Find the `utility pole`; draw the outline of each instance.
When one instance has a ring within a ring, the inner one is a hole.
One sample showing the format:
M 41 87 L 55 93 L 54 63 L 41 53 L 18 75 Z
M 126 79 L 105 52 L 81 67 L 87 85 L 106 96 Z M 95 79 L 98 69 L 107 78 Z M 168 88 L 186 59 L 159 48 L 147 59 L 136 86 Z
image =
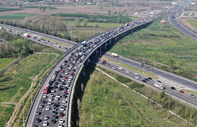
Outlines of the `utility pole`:
M 23 99 L 23 126 L 24 124 L 24 97 Z

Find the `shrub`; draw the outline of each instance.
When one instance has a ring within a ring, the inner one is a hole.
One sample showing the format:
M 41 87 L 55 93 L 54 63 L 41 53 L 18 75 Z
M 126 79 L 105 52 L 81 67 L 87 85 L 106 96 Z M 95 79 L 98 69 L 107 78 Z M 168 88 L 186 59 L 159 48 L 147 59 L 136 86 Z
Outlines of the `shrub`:
M 120 82 L 125 83 L 132 82 L 132 80 L 131 79 L 120 76 L 119 76 L 115 79 L 118 80 Z
M 128 87 L 132 88 L 130 89 L 139 88 L 143 88 L 144 86 L 145 85 L 141 84 L 134 82 L 136 83 L 134 83 Z

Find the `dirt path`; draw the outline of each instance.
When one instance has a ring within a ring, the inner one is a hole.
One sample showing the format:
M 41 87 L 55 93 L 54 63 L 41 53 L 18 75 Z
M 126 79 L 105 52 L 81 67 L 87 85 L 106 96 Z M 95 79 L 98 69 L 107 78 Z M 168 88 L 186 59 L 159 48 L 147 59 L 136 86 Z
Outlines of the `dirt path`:
M 16 94 L 12 97 L 10 101 L 6 102 L 0 102 L 0 106 L 6 107 L 5 108 L 2 112 L 1 111 L 0 117 L 1 115 L 6 108 L 7 107 L 9 107 L 9 104 L 11 104 L 15 105 L 15 108 L 10 118 L 6 124 L 5 123 L 5 127 L 11 127 L 11 126 L 13 123 L 19 111 L 21 106 L 22 106 L 23 102 L 24 99 L 31 93 L 32 89 L 32 86 L 33 88 L 36 84 L 37 79 L 38 81 L 38 76 L 44 71 L 45 71 L 44 74 L 49 71 L 47 70 L 49 69 L 45 70 L 45 68 L 43 68 L 38 75 L 37 75 L 32 79 L 32 83 L 30 87 L 26 93 L 21 97 L 19 101 L 15 103 L 14 101 L 16 97 L 20 94 L 20 92 L 23 88 L 24 87 L 20 87 Z M 34 54 L 55 54 L 56 56 L 50 63 L 50 65 L 54 63 L 54 62 L 57 58 L 59 55 L 60 54 L 52 53 L 42 53 L 38 52 Z

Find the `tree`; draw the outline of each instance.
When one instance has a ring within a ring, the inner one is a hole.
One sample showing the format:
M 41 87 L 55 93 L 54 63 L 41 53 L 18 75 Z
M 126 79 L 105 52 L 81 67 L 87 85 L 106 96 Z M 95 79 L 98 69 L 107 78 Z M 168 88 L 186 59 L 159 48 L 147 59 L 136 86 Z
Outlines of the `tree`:
M 76 26 L 76 27 L 80 26 L 80 20 L 79 19 L 75 19 L 74 22 Z
M 84 26 L 87 26 L 88 22 L 88 19 L 85 19 L 83 20 Z
M 171 66 L 172 69 L 173 67 L 175 63 L 176 62 L 172 59 L 168 59 L 168 61 L 167 62 L 169 66 Z
M 43 8 L 42 11 L 45 12 L 46 8 Z
M 160 94 L 160 98 L 162 99 L 165 95 L 165 91 L 162 91 Z
M 43 6 L 41 5 L 38 7 L 40 11 L 43 9 Z
M 111 14 L 111 10 L 108 10 L 108 16 L 112 15 Z

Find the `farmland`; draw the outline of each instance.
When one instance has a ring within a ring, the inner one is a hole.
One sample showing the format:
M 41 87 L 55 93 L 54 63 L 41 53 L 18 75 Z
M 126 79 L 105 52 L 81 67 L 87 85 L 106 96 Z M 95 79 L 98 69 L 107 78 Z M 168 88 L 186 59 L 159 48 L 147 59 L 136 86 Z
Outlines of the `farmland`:
M 184 35 L 177 31 L 168 23 L 161 26 L 160 21 L 161 20 L 156 20 L 158 21 L 155 21 L 149 26 L 148 27 L 133 33 L 123 39 L 113 46 L 110 50 L 110 52 L 114 52 L 119 54 L 125 57 L 136 60 L 141 62 L 144 61 L 148 64 L 155 66 L 164 70 L 170 71 L 179 75 L 181 75 L 192 79 L 197 80 L 196 76 L 194 75 L 197 75 L 197 57 L 196 59 L 197 51 L 197 42 L 194 40 L 190 39 Z M 167 16 L 166 15 L 163 19 L 167 18 Z
M 1 6 L 0 11 L 1 12 L 10 11 L 14 11 L 21 10 L 23 9 L 17 8 L 2 8 Z
M 196 28 L 197 28 L 197 19 L 186 19 L 186 21 L 190 23 L 190 24 Z
M 0 70 L 5 67 L 9 64 L 15 60 L 15 58 L 0 58 Z
M 2 106 L 0 106 L 0 125 L 1 127 L 5 126 L 5 124 L 8 120 L 12 114 L 12 113 L 14 109 L 14 105 L 6 105 L 6 107 Z
M 157 106 L 147 102 L 147 100 L 131 90 L 124 87 L 119 84 L 100 72 L 91 67 L 84 67 L 79 77 L 77 83 L 75 90 L 76 97 L 77 103 L 72 104 L 78 107 L 82 107 L 79 109 L 79 125 L 83 127 L 88 126 L 93 126 L 97 127 L 104 126 L 145 126 L 150 127 L 155 126 L 166 127 L 166 126 L 170 127 L 177 126 L 175 127 L 182 126 L 186 126 L 186 123 L 180 119 L 168 113 L 166 109 Z M 137 84 L 130 80 L 127 80 L 118 75 L 108 71 L 110 75 L 120 79 L 125 79 L 122 81 L 132 88 L 143 89 L 149 92 L 149 88 L 145 87 L 142 85 Z M 85 90 L 81 95 L 77 94 L 78 92 Z M 73 119 L 77 117 L 75 113 L 73 113 Z M 82 102 L 77 101 L 82 99 Z M 75 123 L 73 121 L 73 126 Z
M 10 15 L 0 16 L 0 19 L 24 19 L 26 17 L 31 17 L 36 15 L 21 14 L 12 14 Z

